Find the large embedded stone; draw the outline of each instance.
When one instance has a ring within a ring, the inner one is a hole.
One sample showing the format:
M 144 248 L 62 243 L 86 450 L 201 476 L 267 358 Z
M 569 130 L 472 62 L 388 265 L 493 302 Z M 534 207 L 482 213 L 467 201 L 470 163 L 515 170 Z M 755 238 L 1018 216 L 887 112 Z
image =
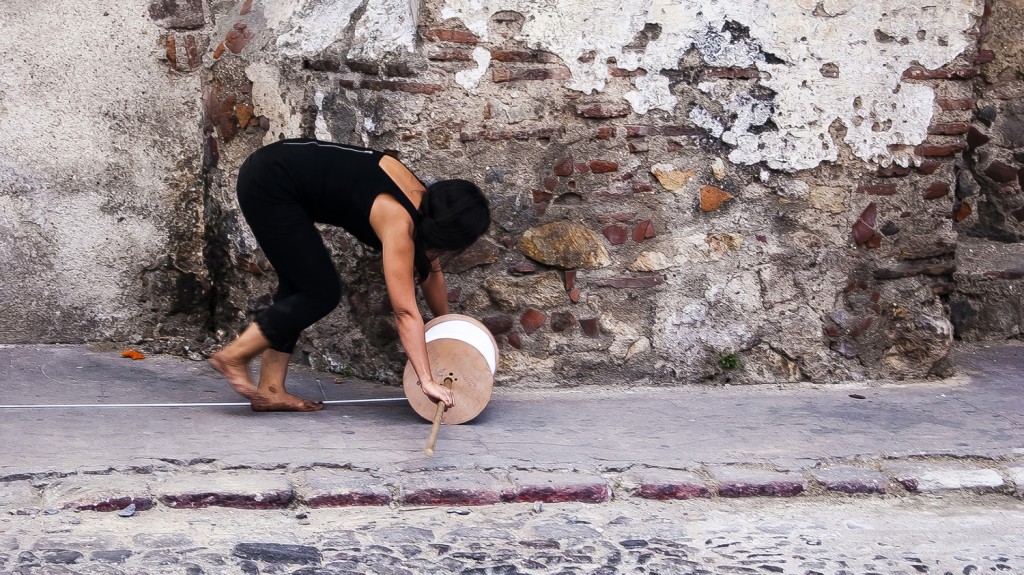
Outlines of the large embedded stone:
M 491 299 L 504 311 L 514 311 L 520 308 L 531 306 L 541 308 L 555 307 L 565 304 L 568 297 L 564 289 L 562 278 L 554 270 L 542 273 L 516 278 L 504 276 L 488 278 L 483 285 Z
M 600 238 L 595 232 L 579 224 L 563 221 L 559 221 L 533 228 L 527 231 L 520 242 L 520 248 L 525 255 L 542 263 L 567 269 L 593 269 L 608 266 L 611 262 L 609 255 Z
M 487 238 L 481 238 L 464 251 L 451 259 L 445 263 L 445 271 L 452 273 L 462 273 L 472 268 L 497 262 L 500 257 L 500 248 L 496 243 Z

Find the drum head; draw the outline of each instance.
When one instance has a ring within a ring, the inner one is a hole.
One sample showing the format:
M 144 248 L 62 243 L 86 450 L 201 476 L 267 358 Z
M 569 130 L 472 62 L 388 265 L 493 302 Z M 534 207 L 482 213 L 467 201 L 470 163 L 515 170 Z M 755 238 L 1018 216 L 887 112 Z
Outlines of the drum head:
M 472 344 L 456 339 L 443 338 L 426 342 L 427 351 L 433 377 L 436 382 L 443 385 L 446 380 L 450 380 L 454 396 L 454 406 L 443 413 L 442 424 L 460 424 L 475 418 L 486 406 L 490 398 L 493 386 L 493 377 L 487 360 Z M 407 361 L 403 379 L 404 392 L 413 410 L 428 421 L 432 421 L 436 411 L 436 403 L 422 392 L 419 382 L 410 362 Z

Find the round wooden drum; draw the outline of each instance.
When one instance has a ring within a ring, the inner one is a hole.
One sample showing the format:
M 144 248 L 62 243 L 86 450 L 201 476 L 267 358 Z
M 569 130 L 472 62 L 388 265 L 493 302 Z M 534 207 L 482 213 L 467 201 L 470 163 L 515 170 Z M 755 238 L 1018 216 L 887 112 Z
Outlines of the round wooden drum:
M 493 377 L 496 370 L 499 356 L 497 343 L 488 329 L 473 317 L 457 314 L 449 314 L 432 319 L 425 327 L 425 337 L 428 356 L 434 380 L 440 384 L 452 387 L 455 405 L 445 411 L 442 418 L 443 424 L 460 424 L 475 418 L 488 404 L 493 388 Z M 432 422 L 438 405 L 423 393 L 411 362 L 406 362 L 402 386 L 411 406 L 420 416 Z

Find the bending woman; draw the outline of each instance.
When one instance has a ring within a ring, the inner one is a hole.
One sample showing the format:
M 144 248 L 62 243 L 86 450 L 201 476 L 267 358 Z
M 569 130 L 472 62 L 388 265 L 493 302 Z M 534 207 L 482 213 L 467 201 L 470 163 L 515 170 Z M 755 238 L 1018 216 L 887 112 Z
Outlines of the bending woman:
M 465 180 L 442 180 L 427 187 L 397 159 L 375 150 L 308 139 L 292 139 L 275 142 L 253 152 L 239 169 L 237 189 L 240 208 L 256 239 L 277 274 L 279 284 L 271 305 L 230 344 L 212 356 L 210 362 L 238 392 L 249 400 L 254 411 L 317 411 L 324 406 L 287 393 L 285 383 L 289 360 L 301 331 L 332 311 L 340 302 L 342 285 L 315 223 L 323 223 L 342 227 L 360 241 L 382 251 L 384 277 L 402 345 L 427 397 L 453 406 L 453 393 L 433 380 L 424 339 L 424 323 L 417 305 L 415 287 L 418 279 L 428 307 L 435 316 L 448 313 L 447 290 L 438 262 L 441 255 L 466 249 L 490 228 L 490 212 L 487 200 L 477 186 Z M 250 361 L 262 353 L 258 383 L 252 382 Z

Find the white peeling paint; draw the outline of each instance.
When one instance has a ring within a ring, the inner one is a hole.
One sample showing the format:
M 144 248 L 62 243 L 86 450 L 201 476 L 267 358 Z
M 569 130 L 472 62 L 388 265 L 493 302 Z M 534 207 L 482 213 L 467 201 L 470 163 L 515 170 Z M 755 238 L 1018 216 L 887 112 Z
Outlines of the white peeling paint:
M 296 137 L 301 134 L 301 116 L 295 112 L 301 107 L 286 94 L 281 92 L 281 85 L 278 67 L 270 64 L 258 62 L 245 67 L 246 76 L 253 83 L 252 94 L 255 115 L 267 117 L 271 127 L 264 136 L 263 143 L 268 144 L 278 140 L 279 136 L 290 137 Z
M 352 14 L 361 4 L 361 0 L 336 0 L 324 2 L 318 2 L 314 0 L 293 0 L 289 2 L 267 2 L 264 9 L 268 27 L 272 29 L 287 26 L 288 30 L 277 37 L 276 44 L 282 54 L 289 55 L 316 54 L 340 39 L 342 33 L 349 24 Z
M 322 91 L 317 91 L 314 97 L 314 100 L 318 110 L 314 125 L 316 138 L 322 141 L 332 141 L 333 139 L 330 133 L 323 115 L 323 103 L 325 95 Z
M 356 26 L 352 47 L 347 54 L 351 58 L 362 60 L 378 60 L 390 53 L 404 51 L 410 53 L 414 51 L 416 34 L 416 17 L 419 6 L 419 0 L 368 0 L 365 11 Z
M 837 120 L 847 127 L 846 141 L 858 157 L 870 161 L 907 163 L 908 157 L 893 156 L 890 146 L 919 144 L 925 137 L 934 97 L 929 87 L 901 82 L 902 73 L 915 62 L 933 70 L 951 61 L 967 47 L 973 19 L 980 11 L 974 0 L 927 3 L 917 0 L 832 0 L 704 2 L 673 0 L 625 0 L 611 4 L 594 0 L 445 0 L 441 18 L 460 18 L 469 29 L 486 41 L 488 20 L 497 11 L 512 10 L 528 16 L 518 37 L 532 47 L 557 53 L 573 74 L 566 87 L 585 92 L 603 91 L 608 80 L 607 58 L 615 58 L 618 66 L 630 70 L 642 68 L 649 74 L 633 78 L 633 89 L 624 96 L 638 114 L 655 109 L 690 114 L 690 119 L 735 147 L 729 158 L 733 163 L 765 163 L 773 168 L 790 171 L 813 168 L 823 161 L 834 161 L 839 153 L 828 128 Z M 694 47 L 709 66 L 756 67 L 761 74 L 758 84 L 776 94 L 770 101 L 759 100 L 739 87 L 744 83 L 721 81 L 700 88 L 725 94 L 719 119 L 705 109 L 675 110 L 679 105 L 660 69 L 678 69 L 680 59 Z M 647 23 L 660 25 L 661 33 L 642 50 L 626 48 Z M 827 64 L 839 67 L 838 77 L 826 77 L 821 70 Z M 764 125 L 770 118 L 776 129 L 753 132 L 749 128 Z M 580 63 L 580 55 L 594 53 L 594 59 Z
M 475 47 L 472 56 L 478 67 L 462 71 L 456 73 L 455 79 L 457 83 L 469 92 L 475 94 L 480 81 L 484 75 L 490 64 L 491 58 L 490 51 L 481 47 Z

